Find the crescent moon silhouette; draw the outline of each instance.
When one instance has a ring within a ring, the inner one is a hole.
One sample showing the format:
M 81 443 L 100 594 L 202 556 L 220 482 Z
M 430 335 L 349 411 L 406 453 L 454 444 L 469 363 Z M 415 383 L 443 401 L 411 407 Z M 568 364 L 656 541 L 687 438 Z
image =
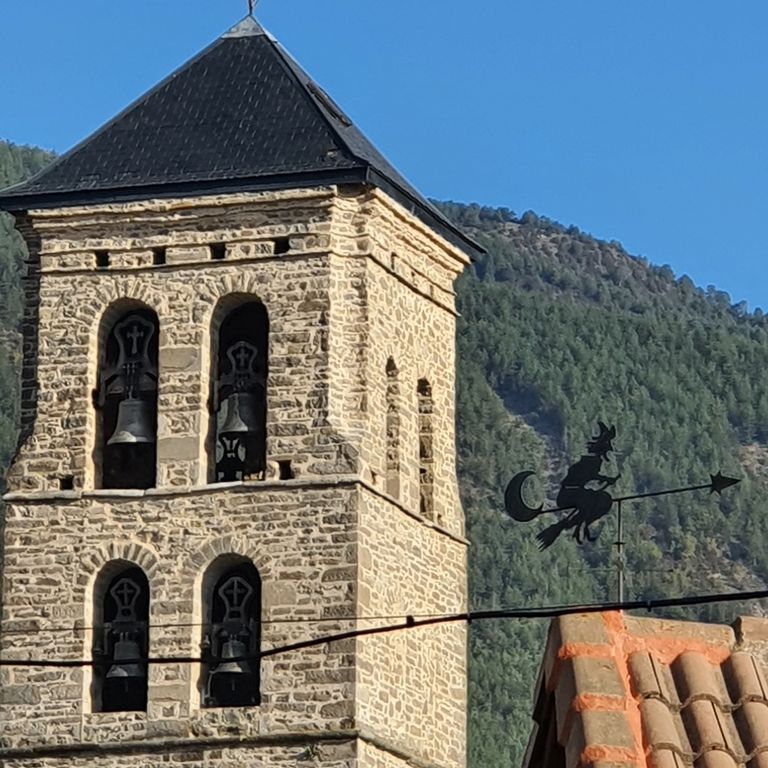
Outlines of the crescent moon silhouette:
M 543 508 L 543 504 L 536 508 L 532 508 L 526 505 L 522 496 L 522 488 L 527 478 L 535 474 L 533 471 L 524 471 L 514 476 L 507 486 L 505 493 L 505 507 L 508 514 L 517 521 L 522 522 L 527 522 L 532 520 L 542 513 Z

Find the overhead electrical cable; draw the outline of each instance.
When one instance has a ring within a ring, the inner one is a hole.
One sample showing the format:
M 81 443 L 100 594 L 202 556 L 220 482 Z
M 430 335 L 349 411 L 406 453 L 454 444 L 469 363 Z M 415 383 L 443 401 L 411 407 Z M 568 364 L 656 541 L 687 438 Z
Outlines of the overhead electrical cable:
M 259 623 L 263 626 L 283 624 L 332 623 L 346 621 L 390 621 L 403 620 L 409 615 L 419 619 L 440 617 L 446 615 L 429 613 L 421 614 L 413 614 L 399 613 L 384 615 L 344 615 L 325 617 L 301 617 L 264 620 Z M 101 627 L 91 626 L 75 626 L 71 622 L 67 625 L 53 626 L 16 627 L 0 631 L 0 635 L 20 635 L 40 633 L 74 633 L 79 634 L 87 632 L 99 631 Z M 213 622 L 182 622 L 178 623 L 151 623 L 147 625 L 147 630 L 190 628 L 205 628 L 213 626 Z M 36 619 L 22 619 L 13 622 L 16 624 L 25 621 L 40 621 Z
M 461 622 L 471 624 L 478 621 L 506 619 L 529 620 L 552 619 L 567 615 L 640 610 L 650 611 L 665 608 L 675 608 L 768 599 L 768 590 L 753 591 L 670 598 L 533 608 L 478 611 L 418 619 L 408 615 L 402 623 L 378 627 L 351 630 L 287 644 L 264 650 L 257 655 L 234 658 L 228 661 L 253 661 L 341 641 L 391 633 L 418 628 Z M 90 660 L 14 659 L 0 659 L 0 667 L 79 668 L 101 666 L 113 663 Z M 151 665 L 208 663 L 200 657 L 169 656 L 165 657 L 150 657 L 122 660 L 126 663 L 139 663 Z

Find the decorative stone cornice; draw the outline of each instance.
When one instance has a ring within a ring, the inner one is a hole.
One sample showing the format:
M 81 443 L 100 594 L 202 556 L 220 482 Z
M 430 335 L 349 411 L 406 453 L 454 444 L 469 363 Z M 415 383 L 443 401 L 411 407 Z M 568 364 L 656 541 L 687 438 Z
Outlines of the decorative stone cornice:
M 244 737 L 216 737 L 170 738 L 117 742 L 85 743 L 62 745 L 42 745 L 11 748 L 0 748 L 0 760 L 32 760 L 50 758 L 69 758 L 77 756 L 110 756 L 114 755 L 171 753 L 195 749 L 228 749 L 270 747 L 305 746 L 361 741 L 373 747 L 403 760 L 413 768 L 443 768 L 440 764 L 423 759 L 405 747 L 393 743 L 364 728 L 333 731 L 295 731 Z

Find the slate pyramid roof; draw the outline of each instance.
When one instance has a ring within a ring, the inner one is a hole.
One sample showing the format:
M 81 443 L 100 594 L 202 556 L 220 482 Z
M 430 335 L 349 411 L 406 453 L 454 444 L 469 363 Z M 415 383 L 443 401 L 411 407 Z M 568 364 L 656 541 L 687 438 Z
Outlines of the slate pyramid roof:
M 332 100 L 251 16 L 247 18 L 34 178 L 0 192 L 0 208 L 13 211 L 48 207 L 234 191 L 246 191 L 350 183 L 368 183 L 384 190 L 438 232 L 470 254 L 483 250 L 455 227 L 390 164 Z

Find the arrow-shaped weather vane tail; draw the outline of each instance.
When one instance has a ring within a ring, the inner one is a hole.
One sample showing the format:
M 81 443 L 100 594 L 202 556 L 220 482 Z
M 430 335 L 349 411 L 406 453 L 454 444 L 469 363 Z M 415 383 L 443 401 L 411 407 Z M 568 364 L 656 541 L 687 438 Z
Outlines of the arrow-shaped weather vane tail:
M 741 480 L 723 475 L 720 471 L 715 475 L 710 474 L 711 481 L 709 483 L 673 489 L 638 494 L 621 497 L 614 499 L 614 501 L 627 501 L 692 492 L 700 490 L 709 490 L 710 495 L 716 493 L 722 496 L 722 491 L 734 485 L 738 484 Z

